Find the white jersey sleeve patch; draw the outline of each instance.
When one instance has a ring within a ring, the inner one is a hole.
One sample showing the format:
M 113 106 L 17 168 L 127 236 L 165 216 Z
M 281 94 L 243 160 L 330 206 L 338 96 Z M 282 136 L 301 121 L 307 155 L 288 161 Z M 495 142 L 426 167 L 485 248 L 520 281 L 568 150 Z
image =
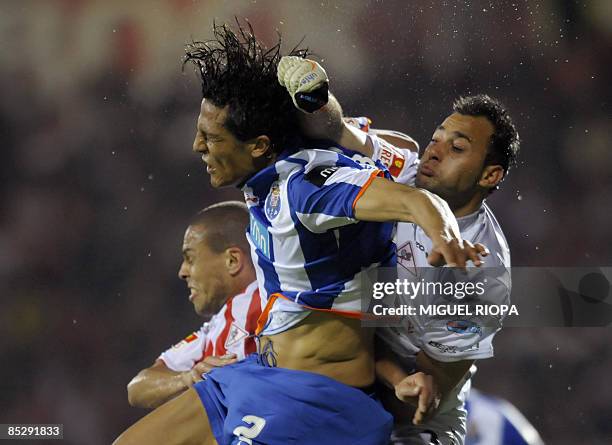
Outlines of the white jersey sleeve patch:
M 166 365 L 171 370 L 177 372 L 190 371 L 195 363 L 200 360 L 203 354 L 209 328 L 208 323 L 204 323 L 200 330 L 192 333 L 186 337 L 181 341 L 162 353 L 159 357 Z
M 379 137 L 369 134 L 373 145 L 373 150 L 372 159 L 376 161 L 380 161 L 389 171 L 396 182 L 408 185 L 414 185 L 417 170 L 419 162 L 417 153 L 407 149 L 401 149 L 394 146 Z

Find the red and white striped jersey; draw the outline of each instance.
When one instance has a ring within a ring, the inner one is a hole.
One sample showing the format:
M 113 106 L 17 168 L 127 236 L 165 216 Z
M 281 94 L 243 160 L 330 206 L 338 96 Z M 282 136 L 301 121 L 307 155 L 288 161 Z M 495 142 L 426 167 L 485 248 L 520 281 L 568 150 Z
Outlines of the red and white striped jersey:
M 262 304 L 257 283 L 256 280 L 246 288 L 244 292 L 229 299 L 219 312 L 215 315 L 197 331 L 192 333 L 175 345 L 162 353 L 159 357 L 171 371 L 180 372 L 189 370 L 197 363 L 211 355 L 220 356 L 230 352 L 236 354 L 239 360 L 256 351 L 256 345 L 254 335 L 259 317 L 262 311 Z

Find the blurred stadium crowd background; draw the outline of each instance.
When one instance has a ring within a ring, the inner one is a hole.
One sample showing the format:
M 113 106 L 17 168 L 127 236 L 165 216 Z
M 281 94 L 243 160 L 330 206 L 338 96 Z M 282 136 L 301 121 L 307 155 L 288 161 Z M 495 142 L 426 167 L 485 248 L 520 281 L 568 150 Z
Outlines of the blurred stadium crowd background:
M 0 128 L 3 161 L 0 165 L 0 423 L 64 422 L 66 444 L 105 444 L 144 413 L 128 406 L 125 385 L 137 371 L 149 365 L 161 351 L 200 325 L 187 298 L 188 292 L 176 276 L 185 221 L 198 209 L 222 199 L 242 199 L 237 189 L 211 190 L 202 162 L 190 151 L 200 99 L 199 85 L 190 68 L 182 74 L 180 58 L 186 41 L 209 38 L 212 21 L 232 21 L 234 15 L 248 18 L 261 38 L 271 43 L 279 30 L 287 52 L 305 36 L 305 42 L 327 69 L 332 87 L 348 114 L 371 116 L 375 126 L 408 132 L 424 146 L 457 95 L 485 92 L 502 98 L 513 115 L 523 140 L 520 164 L 490 201 L 510 242 L 514 266 L 609 265 L 612 241 L 610 199 L 612 188 L 610 134 L 612 3 L 607 0 L 475 1 L 224 1 L 160 0 L 130 2 L 82 0 L 0 1 Z M 609 444 L 612 437 L 611 332 L 606 328 L 538 328 L 508 328 L 496 338 L 496 358 L 482 362 L 474 383 L 482 389 L 512 400 L 550 444 Z

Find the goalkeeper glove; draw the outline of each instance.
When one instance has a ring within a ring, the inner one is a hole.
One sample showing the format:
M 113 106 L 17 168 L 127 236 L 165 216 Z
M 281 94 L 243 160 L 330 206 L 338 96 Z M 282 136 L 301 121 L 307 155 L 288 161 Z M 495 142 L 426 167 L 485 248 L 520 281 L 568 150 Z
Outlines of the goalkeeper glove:
M 328 101 L 328 78 L 326 72 L 317 62 L 299 57 L 293 56 L 284 56 L 281 59 L 277 69 L 277 74 L 279 83 L 288 90 L 296 107 L 304 112 L 311 113 L 323 107 Z

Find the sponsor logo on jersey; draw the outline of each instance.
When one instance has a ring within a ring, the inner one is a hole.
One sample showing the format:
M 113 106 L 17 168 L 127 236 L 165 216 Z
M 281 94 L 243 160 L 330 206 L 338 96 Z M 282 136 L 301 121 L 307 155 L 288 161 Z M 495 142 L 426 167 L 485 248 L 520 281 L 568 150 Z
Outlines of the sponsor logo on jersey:
M 251 239 L 258 249 L 263 255 L 269 259 L 271 259 L 271 236 L 266 226 L 255 217 L 251 211 L 250 215 L 249 234 Z
M 405 163 L 405 159 L 403 155 L 397 151 L 391 148 L 382 145 L 379 158 L 382 164 L 388 169 L 390 174 L 394 177 L 398 177 L 403 168 Z
M 472 333 L 482 335 L 482 331 L 481 327 L 477 324 L 471 321 L 467 320 L 455 320 L 451 321 L 448 321 L 446 325 L 447 326 L 447 330 L 458 334 L 465 334 Z
M 397 248 L 397 260 L 398 264 L 404 268 L 409 272 L 415 276 L 417 275 L 416 263 L 415 262 L 414 253 L 412 245 L 410 240 Z
M 248 332 L 243 329 L 234 323 L 232 323 L 227 337 L 224 345 L 226 350 L 231 346 L 236 344 L 242 341 L 249 336 Z
M 443 353 L 448 353 L 453 354 L 459 352 L 464 352 L 478 350 L 479 348 L 479 343 L 469 346 L 465 348 L 461 348 L 457 346 L 451 345 L 444 345 L 438 342 L 433 341 L 429 341 L 428 344 L 438 349 Z
M 279 214 L 281 206 L 281 195 L 280 188 L 278 182 L 274 182 L 272 186 L 265 203 L 265 212 L 269 219 L 273 219 Z
M 333 173 L 340 168 L 337 166 L 319 166 L 312 169 L 312 170 L 305 174 L 305 179 L 318 187 L 322 187 L 325 182 Z

